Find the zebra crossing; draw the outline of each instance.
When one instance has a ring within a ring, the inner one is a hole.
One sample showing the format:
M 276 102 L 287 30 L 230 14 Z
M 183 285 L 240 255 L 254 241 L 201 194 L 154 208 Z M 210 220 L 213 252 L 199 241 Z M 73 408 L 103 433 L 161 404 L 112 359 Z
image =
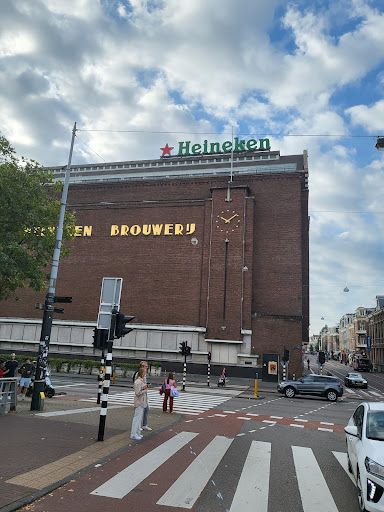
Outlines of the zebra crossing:
M 354 388 L 344 387 L 344 395 L 351 398 L 356 398 L 361 397 L 368 400 L 371 399 L 375 399 L 379 398 L 384 399 L 384 394 L 379 392 L 368 389 L 360 389 Z
M 225 402 L 231 399 L 231 396 L 219 395 L 211 395 L 200 393 L 179 393 L 179 397 L 175 398 L 173 404 L 173 411 L 177 413 L 192 415 L 198 415 L 211 409 L 216 408 Z M 134 391 L 127 391 L 114 394 L 109 394 L 108 399 L 108 404 L 114 405 L 133 406 L 134 402 Z M 157 409 L 162 409 L 163 405 L 163 397 L 159 394 L 158 390 L 148 390 L 147 395 L 150 408 Z M 80 401 L 91 402 L 96 402 L 97 398 L 91 398 L 83 399 Z
M 216 435 L 192 461 L 165 492 L 160 497 L 156 497 L 156 505 L 186 509 L 192 509 L 207 487 L 214 485 L 217 490 L 217 496 L 221 495 L 220 489 L 225 493 L 225 477 L 220 484 L 220 478 L 214 473 L 218 467 L 228 467 L 227 471 L 231 472 L 229 461 L 225 457 L 234 439 Z M 226 512 L 268 512 L 270 498 L 271 458 L 280 456 L 272 451 L 272 443 L 255 440 L 250 443 L 230 506 Z M 140 458 L 92 491 L 91 495 L 122 500 L 137 488 L 143 481 L 184 448 L 189 449 L 194 454 L 192 444 L 198 437 L 200 433 L 181 431 Z M 320 465 L 311 448 L 300 446 L 291 446 L 291 453 L 303 512 L 339 512 Z M 340 476 L 349 475 L 347 467 L 347 453 L 332 451 L 333 456 L 343 470 Z M 344 476 L 343 486 L 347 485 L 349 480 Z

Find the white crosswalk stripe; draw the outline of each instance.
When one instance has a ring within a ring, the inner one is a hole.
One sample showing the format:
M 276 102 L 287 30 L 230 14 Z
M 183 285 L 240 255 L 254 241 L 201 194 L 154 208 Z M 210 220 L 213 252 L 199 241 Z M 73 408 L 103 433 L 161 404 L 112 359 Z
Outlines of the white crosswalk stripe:
M 351 395 L 355 398 L 359 396 L 364 398 L 373 397 L 377 397 L 384 398 L 384 393 L 379 393 L 375 391 L 369 389 L 365 389 L 365 390 L 355 388 L 355 389 L 348 388 L 344 388 L 344 392 L 345 396 Z
M 224 396 L 200 394 L 196 393 L 180 392 L 178 397 L 174 399 L 173 406 L 173 411 L 181 414 L 198 415 L 206 411 L 214 408 L 231 399 L 231 396 Z M 133 406 L 134 398 L 134 392 L 132 391 L 113 394 L 109 394 L 108 400 L 108 404 L 119 405 Z M 158 409 L 162 409 L 163 405 L 163 396 L 161 396 L 157 390 L 148 390 L 148 399 L 150 408 Z M 96 402 L 97 398 L 82 399 L 81 401 L 92 402 Z
M 173 507 L 191 510 L 209 485 L 214 485 L 220 489 L 220 476 L 214 474 L 221 464 L 231 472 L 231 480 L 235 477 L 230 468 L 230 462 L 224 459 L 234 439 L 216 435 L 179 476 L 175 476 L 175 481 L 155 503 L 162 507 Z M 229 512 L 268 512 L 269 508 L 272 447 L 271 442 L 251 441 L 250 447 L 244 458 L 244 462 L 230 506 Z M 120 499 L 125 497 L 178 452 L 189 444 L 192 453 L 193 440 L 200 434 L 192 432 L 181 432 L 144 455 L 93 491 L 91 495 Z M 291 446 L 293 461 L 303 512 L 339 512 L 320 466 L 311 448 L 299 446 Z M 347 469 L 347 453 L 332 451 L 333 455 L 347 474 L 353 480 Z M 277 451 L 273 456 L 279 456 Z M 226 480 L 224 476 L 223 489 Z
M 267 512 L 268 508 L 269 480 L 270 472 L 271 444 L 267 442 L 263 442 L 253 441 L 249 450 L 231 507 L 230 512 L 238 512 L 236 511 L 249 512 Z M 257 509 L 255 508 L 257 502 Z
M 166 506 L 179 507 L 191 509 L 205 487 L 233 440 L 220 436 L 216 436 L 206 448 L 195 459 L 157 503 L 157 504 Z
M 300 493 L 304 512 L 334 512 L 338 512 L 338 510 L 315 457 L 311 449 L 304 447 L 292 446 L 292 449 Z

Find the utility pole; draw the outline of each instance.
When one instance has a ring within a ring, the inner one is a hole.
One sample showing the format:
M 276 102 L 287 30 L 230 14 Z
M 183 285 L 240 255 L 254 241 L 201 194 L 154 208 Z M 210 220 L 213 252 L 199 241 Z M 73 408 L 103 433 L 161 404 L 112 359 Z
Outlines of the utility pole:
M 64 219 L 68 193 L 72 156 L 75 136 L 76 134 L 76 122 L 72 131 L 72 137 L 64 184 L 61 199 L 59 221 L 56 232 L 56 236 L 51 269 L 48 292 L 45 299 L 43 319 L 39 346 L 39 350 L 30 410 L 43 410 L 43 402 L 42 394 L 44 390 L 48 354 L 53 320 L 55 292 L 59 261 L 62 242 Z

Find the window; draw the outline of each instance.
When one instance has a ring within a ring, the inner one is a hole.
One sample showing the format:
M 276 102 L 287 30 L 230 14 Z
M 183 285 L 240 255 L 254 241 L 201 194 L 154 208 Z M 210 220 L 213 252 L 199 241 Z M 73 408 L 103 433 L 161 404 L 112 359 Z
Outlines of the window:
M 357 426 L 358 434 L 361 438 L 363 425 L 364 413 L 364 406 L 359 406 L 356 410 L 353 416 L 353 421 L 356 426 Z

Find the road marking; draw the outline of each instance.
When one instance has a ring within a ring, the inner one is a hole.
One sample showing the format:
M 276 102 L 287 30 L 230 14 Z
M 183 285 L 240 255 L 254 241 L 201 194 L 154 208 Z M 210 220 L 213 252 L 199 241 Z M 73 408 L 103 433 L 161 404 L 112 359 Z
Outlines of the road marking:
M 304 512 L 338 512 L 338 510 L 319 466 L 311 449 L 306 447 L 292 446 L 292 450 L 298 483 L 300 493 Z
M 347 453 L 342 452 L 338 452 L 332 451 L 333 454 L 345 471 L 355 486 L 356 484 L 355 480 L 353 476 L 349 471 L 348 468 L 348 464 Z
M 276 421 L 264 420 L 261 421 L 264 423 L 276 424 Z
M 216 407 L 231 399 L 231 397 L 225 396 L 219 396 L 190 393 L 180 393 L 180 396 L 174 400 L 173 411 L 177 413 L 194 415 L 198 415 Z M 113 394 L 109 394 L 108 400 L 110 404 L 121 404 L 133 406 L 134 400 L 134 392 L 131 391 Z M 148 400 L 150 408 L 158 409 L 162 409 L 163 405 L 163 398 L 159 395 L 158 391 L 150 390 L 148 393 Z M 91 402 L 96 402 L 97 398 L 91 397 L 93 398 L 83 399 L 80 401 Z
M 122 499 L 154 471 L 162 465 L 167 460 L 199 434 L 191 432 L 181 432 L 142 457 L 90 493 L 96 495 L 107 497 Z
M 377 396 L 381 397 L 382 395 L 382 394 L 372 391 L 369 392 L 369 393 L 375 396 Z
M 256 417 L 260 415 L 259 414 L 251 413 L 247 413 L 247 417 L 248 416 Z
M 90 384 L 84 383 L 79 383 L 77 384 L 60 385 L 54 385 L 55 389 L 62 388 L 72 387 L 85 386 Z
M 271 443 L 257 441 L 253 441 L 250 447 L 231 506 L 230 512 L 237 512 L 241 510 L 243 512 L 267 512 L 268 508 L 269 481 L 270 473 L 271 447 Z
M 309 422 L 308 421 L 307 419 L 295 418 L 295 421 L 305 422 Z
M 49 417 L 65 415 L 72 414 L 84 413 L 98 411 L 100 412 L 100 406 L 98 407 L 93 407 L 77 409 L 60 411 L 38 413 L 34 414 L 37 416 Z M 117 409 L 127 407 L 124 405 L 113 405 L 108 407 L 108 409 Z
M 298 424 L 290 424 L 289 426 L 293 427 L 304 428 L 304 425 Z
M 222 436 L 216 436 L 188 467 L 168 490 L 160 499 L 156 504 L 161 505 L 191 509 L 210 479 L 213 473 L 231 444 L 233 440 Z
M 335 423 L 324 422 L 320 422 L 320 424 L 325 425 L 329 425 L 333 426 L 334 424 Z
M 237 419 L 246 420 L 251 420 L 251 418 L 245 417 L 237 417 Z
M 283 419 L 283 417 L 275 416 L 270 416 L 270 418 L 279 419 Z
M 320 427 L 319 426 L 317 430 L 321 431 L 332 432 L 333 432 L 333 429 L 324 428 Z

